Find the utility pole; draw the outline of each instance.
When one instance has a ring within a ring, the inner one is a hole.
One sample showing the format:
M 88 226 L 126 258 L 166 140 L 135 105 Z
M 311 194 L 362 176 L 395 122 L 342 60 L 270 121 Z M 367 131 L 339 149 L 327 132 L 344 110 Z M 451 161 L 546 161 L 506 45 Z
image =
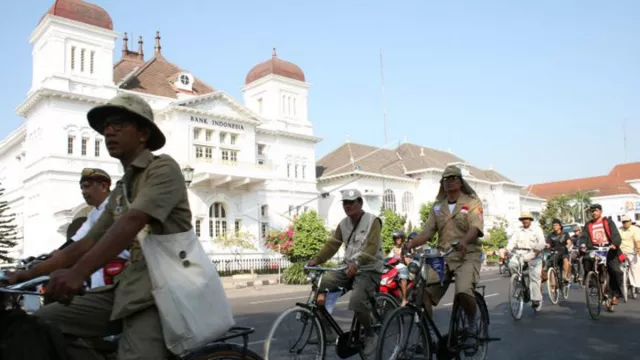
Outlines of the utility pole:
M 384 143 L 387 144 L 387 117 L 385 97 L 384 80 L 383 54 L 383 50 L 381 47 L 380 52 L 380 65 L 381 87 L 381 97 L 383 117 L 384 129 Z

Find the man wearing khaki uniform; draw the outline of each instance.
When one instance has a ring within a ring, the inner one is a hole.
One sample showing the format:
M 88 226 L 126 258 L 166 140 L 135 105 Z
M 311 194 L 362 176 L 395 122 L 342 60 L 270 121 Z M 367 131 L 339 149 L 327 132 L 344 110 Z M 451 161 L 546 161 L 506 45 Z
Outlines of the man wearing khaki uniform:
M 145 226 L 150 225 L 150 233 L 165 235 L 185 232 L 191 229 L 191 215 L 185 184 L 179 165 L 171 157 L 164 155 L 156 157 L 150 152 L 163 148 L 166 138 L 154 123 L 152 110 L 142 98 L 129 94 L 121 94 L 112 99 L 105 105 L 94 108 L 88 114 L 89 123 L 94 130 L 105 136 L 107 148 L 111 156 L 120 160 L 125 171 L 122 181 L 118 182 L 103 213 L 85 237 L 64 249 L 59 255 L 28 271 L 15 273 L 10 277 L 13 283 L 52 273 L 46 291 L 52 298 L 68 302 L 68 306 L 56 303 L 45 306 L 35 314 L 57 325 L 68 338 L 100 338 L 121 333 L 118 349 L 118 360 L 154 360 L 166 358 L 169 354 L 165 346 L 159 314 L 154 301 L 146 263 L 136 236 Z M 130 249 L 131 261 L 112 285 L 89 291 L 83 296 L 72 297 L 81 289 L 83 280 L 125 249 Z M 68 346 L 71 359 L 101 359 L 97 353 L 82 346 L 83 341 L 74 341 Z
M 455 274 L 455 293 L 458 297 L 469 321 L 468 330 L 475 335 L 475 317 L 477 309 L 474 292 L 476 286 L 479 280 L 479 274 L 481 266 L 481 249 L 478 243 L 478 238 L 483 236 L 483 213 L 482 204 L 475 192 L 463 178 L 460 169 L 455 166 L 448 166 L 443 172 L 440 189 L 435 202 L 431 208 L 428 220 L 422 233 L 415 239 L 408 242 L 409 249 L 423 245 L 437 233 L 439 235 L 437 248 L 442 251 L 450 250 L 452 242 L 459 242 L 458 248 L 446 258 L 446 268 L 444 280 L 449 280 Z M 427 287 L 425 291 L 424 304 L 430 314 L 433 306 L 437 305 L 449 287 L 447 285 Z M 439 281 L 441 277 L 430 267 L 428 277 L 428 282 Z

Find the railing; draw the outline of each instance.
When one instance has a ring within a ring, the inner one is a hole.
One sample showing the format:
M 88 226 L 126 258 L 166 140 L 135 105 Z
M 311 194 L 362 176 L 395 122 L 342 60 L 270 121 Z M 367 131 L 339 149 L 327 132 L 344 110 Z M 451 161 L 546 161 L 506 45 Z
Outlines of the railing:
M 254 255 L 245 257 L 239 256 L 234 258 L 229 256 L 219 257 L 214 256 L 212 260 L 215 265 L 220 276 L 229 276 L 244 273 L 252 272 L 256 274 L 277 274 L 283 271 L 291 265 L 291 264 L 286 258 L 275 255 L 271 256 L 269 255 L 257 256 Z M 336 257 L 329 261 L 338 262 L 342 261 L 342 258 Z

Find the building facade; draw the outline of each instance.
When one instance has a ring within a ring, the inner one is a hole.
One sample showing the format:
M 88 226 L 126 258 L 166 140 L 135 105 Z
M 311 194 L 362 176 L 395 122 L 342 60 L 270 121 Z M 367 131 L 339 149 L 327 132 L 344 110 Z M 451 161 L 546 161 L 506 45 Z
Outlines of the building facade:
M 465 161 L 451 153 L 428 148 L 405 142 L 392 149 L 382 148 L 348 142 L 317 161 L 318 188 L 322 195 L 318 205 L 320 213 L 327 221 L 328 226 L 335 227 L 345 215 L 340 202 L 340 189 L 356 188 L 361 191 L 364 197 L 364 210 L 378 215 L 382 209 L 390 209 L 397 213 L 405 216 L 415 227 L 420 225 L 419 209 L 421 205 L 434 201 L 439 190 L 442 173 L 448 165 L 456 165 L 461 168 L 463 175 L 482 200 L 486 230 L 501 220 L 506 220 L 510 227 L 515 225 L 521 211 L 525 210 L 540 213 L 544 199 L 523 192 L 525 187 L 516 183 L 492 169 L 483 170 L 469 164 Z
M 640 222 L 640 162 L 616 165 L 608 174 L 600 176 L 531 185 L 526 189 L 530 193 L 547 200 L 560 196 L 572 196 L 579 192 L 589 196 L 592 203 L 601 203 L 603 210 L 603 215 L 612 217 L 621 226 L 621 217 L 626 215 Z
M 35 255 L 53 250 L 63 243 L 66 226 L 76 213 L 85 209 L 78 183 L 80 171 L 86 167 L 99 167 L 110 173 L 115 183 L 123 173 L 121 165 L 107 153 L 103 138 L 89 127 L 85 116 L 89 109 L 122 92 L 132 92 L 145 98 L 153 108 L 156 121 L 167 137 L 167 145 L 157 153 L 171 154 L 185 169 L 192 169 L 189 187 L 189 196 L 196 232 L 207 249 L 222 253 L 230 249 L 215 239 L 246 235 L 259 251 L 263 249 L 259 238 L 271 227 L 281 227 L 287 224 L 292 205 L 304 204 L 305 208 L 317 208 L 317 189 L 315 175 L 315 145 L 321 140 L 313 135 L 313 127 L 308 118 L 307 103 L 309 87 L 302 70 L 296 65 L 278 58 L 274 50 L 270 59 L 255 66 L 246 76 L 241 102 L 213 88 L 188 71 L 173 64 L 165 57 L 158 32 L 151 57 L 145 57 L 143 39 L 138 39 L 138 50 L 132 51 L 124 33 L 120 59 L 113 63 L 119 33 L 113 30 L 113 23 L 108 13 L 100 7 L 78 0 L 58 0 L 44 16 L 31 35 L 33 67 L 31 87 L 23 103 L 18 106 L 17 113 L 24 118 L 24 123 L 0 142 L 0 181 L 5 189 L 4 197 L 17 215 L 16 221 L 23 240 L 13 255 Z

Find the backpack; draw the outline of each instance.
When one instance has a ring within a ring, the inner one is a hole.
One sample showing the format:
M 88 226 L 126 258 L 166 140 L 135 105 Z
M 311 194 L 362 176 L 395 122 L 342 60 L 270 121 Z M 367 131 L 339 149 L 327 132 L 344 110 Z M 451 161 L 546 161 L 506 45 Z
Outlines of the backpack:
M 62 333 L 56 328 L 47 324 L 41 319 L 35 316 L 29 315 L 21 310 L 0 310 L 0 360 L 67 360 L 68 358 L 65 347 L 66 341 Z

